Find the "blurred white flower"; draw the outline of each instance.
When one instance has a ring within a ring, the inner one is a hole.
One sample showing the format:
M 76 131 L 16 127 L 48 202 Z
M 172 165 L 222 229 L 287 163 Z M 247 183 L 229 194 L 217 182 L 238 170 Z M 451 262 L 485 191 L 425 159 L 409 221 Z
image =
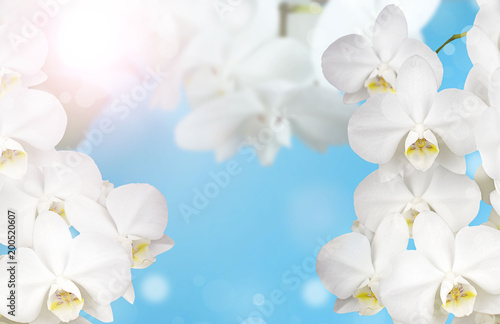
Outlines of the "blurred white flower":
M 500 274 L 500 251 L 497 247 L 500 242 L 500 232 L 485 226 L 467 227 L 459 231 L 455 236 L 444 220 L 428 212 L 416 218 L 413 229 L 416 251 L 405 251 L 394 257 L 388 270 L 382 277 L 380 283 L 380 294 L 389 313 L 395 321 L 405 323 L 445 323 L 449 312 L 457 317 L 469 316 L 473 311 L 495 314 L 500 313 L 500 283 L 497 279 Z
M 381 164 L 382 176 L 392 178 L 410 164 L 417 170 L 426 171 L 433 165 L 434 161 L 456 173 L 465 173 L 465 155 L 473 152 L 476 147 L 473 130 L 478 119 L 485 108 L 485 104 L 473 94 L 457 89 L 447 89 L 438 93 L 438 84 L 431 66 L 422 58 L 415 56 L 406 61 L 401 68 L 396 85 L 398 90 L 396 94 L 390 93 L 380 94 L 370 98 L 362 107 L 355 112 L 349 123 L 349 141 L 353 150 L 364 159 L 370 162 Z
M 334 239 L 324 246 L 318 254 L 316 269 L 319 277 L 327 289 L 337 297 L 335 304 L 334 311 L 341 314 L 356 311 L 362 315 L 373 315 L 380 311 L 384 306 L 379 293 L 380 276 L 390 265 L 390 260 L 400 252 L 406 250 L 409 236 L 408 227 L 405 221 L 397 215 L 383 220 L 380 224 L 371 243 L 364 235 L 357 233 L 348 233 Z
M 365 226 L 371 231 L 375 231 L 381 221 L 395 213 L 402 215 L 408 224 L 411 233 L 414 221 L 422 211 L 433 211 L 445 220 L 454 233 L 458 231 L 469 224 L 476 216 L 479 210 L 481 197 L 479 189 L 475 182 L 464 175 L 456 174 L 439 166 L 425 172 L 415 170 L 406 172 L 389 181 L 382 181 L 379 170 L 374 172 L 361 182 L 354 193 L 354 206 L 359 222 Z
M 467 48 L 469 57 L 474 65 L 479 64 L 491 73 L 497 68 L 500 67 L 500 41 L 499 37 L 500 33 L 500 6 L 497 0 L 479 0 L 478 3 L 480 7 L 479 11 L 474 22 L 474 25 L 467 34 Z
M 38 1 L 30 0 L 20 2 L 14 1 L 2 0 L 0 3 L 0 46 L 2 50 L 0 54 L 0 96 L 11 87 L 20 86 L 29 87 L 43 82 L 47 77 L 41 70 L 47 56 L 48 50 L 48 45 L 46 37 L 39 27 L 30 19 L 36 11 L 41 9 L 38 5 Z
M 263 42 L 246 38 L 247 44 L 240 44 L 231 38 L 220 39 L 221 43 L 217 43 L 217 39 L 204 52 L 204 62 L 188 71 L 187 75 L 186 90 L 187 99 L 193 109 L 201 109 L 206 104 L 210 104 L 214 99 L 219 99 L 236 92 L 250 90 L 264 83 L 281 80 L 305 85 L 312 82 L 311 65 L 307 57 L 308 50 L 306 46 L 296 40 L 288 38 L 275 38 Z
M 28 248 L 20 248 L 16 250 L 17 269 L 20 280 L 17 287 L 17 300 L 21 306 L 16 311 L 15 316 L 8 314 L 9 309 L 6 304 L 0 306 L 0 313 L 9 319 L 24 322 L 48 324 L 52 323 L 67 322 L 77 319 L 81 309 L 102 321 L 109 322 L 113 320 L 110 303 L 121 296 L 130 283 L 131 277 L 128 258 L 119 244 L 102 235 L 85 233 L 78 235 L 74 240 L 65 222 L 56 214 L 52 212 L 46 212 L 38 217 L 35 225 L 33 250 Z M 1 280 L 8 281 L 9 272 L 3 271 L 0 275 Z M 4 269 L 8 269 L 7 262 L 10 258 L 3 258 L 0 262 Z M 7 296 L 7 284 L 0 288 L 1 296 Z
M 408 38 L 407 23 L 403 12 L 396 5 L 389 5 L 380 13 L 375 24 L 372 44 L 366 36 L 352 34 L 343 37 L 334 42 L 325 52 L 322 59 L 322 65 L 325 78 L 338 89 L 345 92 L 344 103 L 356 103 L 367 99 L 375 94 L 389 92 L 395 93 L 397 91 L 396 80 L 401 67 L 406 60 L 412 56 L 419 55 L 429 63 L 434 73 L 439 88 L 443 75 L 443 67 L 436 53 L 421 41 Z
M 238 152 L 243 146 L 248 145 L 254 147 L 261 163 L 266 166 L 273 162 L 280 147 L 290 147 L 292 134 L 297 136 L 309 146 L 317 151 L 325 151 L 329 145 L 342 144 L 347 140 L 346 131 L 347 121 L 353 110 L 346 107 L 337 107 L 342 105 L 340 96 L 336 91 L 316 86 L 305 87 L 280 83 L 266 83 L 252 91 L 248 90 L 235 93 L 194 110 L 183 120 L 179 123 L 176 129 L 176 140 L 180 146 L 187 149 L 202 150 L 215 150 L 218 162 L 227 159 Z
M 2 115 L 0 122 L 0 149 L 2 153 L 0 157 L 0 173 L 14 179 L 22 179 L 27 172 L 28 162 L 36 163 L 36 157 L 45 151 L 54 150 L 55 145 L 60 141 L 66 129 L 67 117 L 59 101 L 51 94 L 37 90 L 21 88 L 5 93 L 0 100 L 0 111 Z

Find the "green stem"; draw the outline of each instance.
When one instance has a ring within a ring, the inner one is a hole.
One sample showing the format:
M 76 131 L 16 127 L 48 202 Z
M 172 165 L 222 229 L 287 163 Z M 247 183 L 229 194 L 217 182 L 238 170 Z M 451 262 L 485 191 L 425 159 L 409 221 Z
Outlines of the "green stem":
M 436 53 L 439 53 L 444 47 L 450 43 L 455 40 L 460 39 L 466 36 L 468 32 L 467 31 L 460 34 L 456 34 L 454 35 L 449 39 L 440 47 L 436 50 Z
M 298 13 L 303 14 L 319 14 L 323 11 L 321 6 L 325 1 L 316 1 L 318 6 L 314 9 L 312 9 L 311 5 L 292 5 L 285 3 L 281 3 L 279 8 L 280 14 L 280 37 L 284 37 L 287 35 L 288 17 L 289 14 L 294 14 Z
M 292 13 L 304 13 L 311 14 L 309 13 L 318 14 L 322 12 L 322 8 L 320 7 L 319 6 L 318 11 L 314 10 L 315 11 L 311 10 L 311 5 L 294 5 L 290 7 L 289 12 Z

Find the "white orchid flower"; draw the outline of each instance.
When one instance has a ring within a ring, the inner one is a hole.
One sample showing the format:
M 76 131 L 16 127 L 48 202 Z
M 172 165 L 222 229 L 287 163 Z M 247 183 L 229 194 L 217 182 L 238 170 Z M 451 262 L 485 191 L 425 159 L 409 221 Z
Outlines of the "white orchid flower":
M 469 57 L 474 65 L 479 64 L 485 68 L 486 70 L 491 72 L 500 66 L 500 41 L 498 36 L 500 32 L 500 6 L 498 1 L 493 0 L 480 0 L 478 3 L 480 7 L 479 11 L 474 22 L 474 25 L 467 34 L 467 49 Z
M 200 57 L 192 62 L 191 67 L 186 74 L 186 96 L 193 110 L 185 119 L 180 122 L 176 130 L 176 141 L 182 148 L 190 150 L 215 150 L 217 161 L 222 161 L 234 155 L 245 145 L 254 147 L 261 163 L 267 165 L 272 164 L 280 148 L 290 146 L 292 135 L 296 135 L 312 148 L 324 152 L 329 145 L 336 145 L 346 143 L 345 125 L 353 110 L 343 106 L 338 94 L 328 89 L 316 85 L 309 54 L 310 48 L 304 43 L 292 37 L 277 38 L 276 24 L 266 32 L 255 33 L 259 30 L 258 23 L 237 34 L 226 32 L 214 37 L 210 30 L 198 36 L 204 41 L 211 40 L 202 50 L 198 50 Z M 267 26 L 280 11 L 277 1 L 270 1 L 266 6 L 268 10 L 261 10 L 262 3 L 256 2 L 256 18 L 265 15 L 269 16 L 262 25 Z M 298 100 L 302 106 L 295 104 L 291 100 Z M 199 46 L 200 42 L 192 42 Z
M 334 239 L 324 246 L 318 254 L 316 269 L 319 277 L 326 288 L 337 297 L 335 304 L 334 311 L 338 313 L 358 312 L 362 315 L 373 315 L 383 309 L 383 302 L 380 298 L 379 287 L 380 276 L 390 264 L 392 257 L 407 248 L 409 234 L 406 222 L 397 215 L 381 222 L 371 243 L 368 238 L 359 233 L 348 233 Z
M 73 239 L 65 222 L 56 214 L 52 212 L 46 212 L 38 217 L 35 225 L 33 250 L 26 248 L 16 249 L 17 273 L 20 279 L 17 288 L 17 302 L 23 307 L 17 307 L 15 316 L 8 314 L 9 309 L 6 302 L 0 306 L 0 313 L 8 319 L 36 324 L 56 324 L 77 319 L 81 310 L 102 321 L 111 322 L 113 318 L 110 303 L 120 297 L 130 284 L 131 277 L 128 257 L 119 244 L 104 236 L 97 234 L 83 233 Z M 7 285 L 0 287 L 0 294 L 6 298 L 9 294 Z M 0 276 L 1 281 L 8 282 L 9 272 L 3 271 Z M 8 258 L 3 258 L 0 263 L 4 269 L 8 269 Z
M 395 213 L 401 214 L 408 224 L 411 233 L 414 221 L 422 211 L 433 211 L 443 218 L 451 228 L 453 232 L 457 232 L 468 224 L 476 217 L 480 207 L 481 193 L 476 183 L 465 175 L 456 174 L 439 166 L 425 172 L 415 170 L 407 172 L 403 176 L 399 175 L 389 181 L 382 181 L 379 170 L 372 173 L 359 184 L 354 194 L 354 203 L 355 211 L 359 221 L 371 231 L 375 231 L 378 226 L 383 219 Z
M 436 53 L 421 41 L 408 38 L 407 23 L 403 13 L 396 5 L 388 5 L 380 14 L 375 24 L 372 44 L 366 36 L 352 34 L 341 38 L 336 41 L 325 51 L 322 61 L 322 65 L 325 78 L 338 89 L 345 92 L 344 103 L 356 103 L 367 99 L 375 94 L 382 93 L 394 93 L 399 89 L 396 81 L 403 63 L 412 56 L 419 55 L 431 65 L 435 83 L 439 88 L 443 75 L 443 67 Z
M 156 260 L 156 256 L 171 249 L 175 242 L 164 233 L 168 219 L 168 213 L 166 201 L 162 194 L 155 187 L 145 184 L 129 184 L 114 189 L 107 195 L 105 207 L 90 198 L 79 196 L 67 202 L 68 217 L 71 223 L 81 233 L 100 233 L 117 241 L 127 253 L 131 267 L 137 269 L 143 269 L 148 267 Z M 133 303 L 135 295 L 132 283 L 122 295 L 128 302 Z M 96 222 L 101 225 L 96 227 Z
M 107 195 L 105 208 L 94 200 L 84 196 L 76 197 L 67 202 L 66 206 L 69 222 L 81 233 L 90 233 L 97 232 L 112 238 L 119 242 L 127 252 L 132 266 L 138 269 L 146 268 L 153 263 L 158 255 L 172 248 L 174 242 L 164 233 L 168 220 L 167 204 L 163 195 L 153 186 L 145 184 L 129 184 L 114 189 Z
M 348 1 L 330 0 L 324 5 L 315 28 L 311 30 L 308 40 L 311 44 L 313 62 L 318 62 L 315 65 L 316 74 L 323 76 L 320 62 L 324 52 L 333 42 L 346 35 L 355 34 L 363 35 L 369 38 L 373 37 L 373 30 L 378 14 L 388 5 L 393 4 L 399 6 L 408 21 L 408 37 L 416 39 L 422 39 L 422 29 L 427 24 L 434 14 L 440 3 L 440 0 L 423 0 L 419 1 L 409 0 L 401 0 L 397 1 L 389 0 L 379 0 L 375 1 L 353 0 Z M 323 84 L 328 85 L 328 82 L 322 78 Z
M 383 173 L 393 177 L 410 164 L 417 170 L 426 171 L 436 162 L 456 173 L 465 173 L 465 155 L 474 152 L 476 147 L 473 131 L 476 122 L 485 108 L 485 104 L 475 96 L 465 91 L 454 89 L 447 89 L 438 93 L 438 84 L 431 66 L 422 58 L 415 56 L 405 62 L 401 68 L 397 81 L 397 94 L 390 93 L 380 94 L 371 98 L 360 108 L 354 114 L 349 123 L 349 142 L 353 150 L 365 160 L 382 165 Z
M 500 313 L 500 283 L 497 279 L 500 274 L 500 232 L 487 226 L 465 227 L 454 236 L 452 231 L 443 219 L 426 211 L 416 218 L 413 228 L 413 234 L 416 251 L 405 251 L 394 257 L 388 270 L 380 279 L 380 294 L 389 313 L 394 321 L 405 323 L 445 323 L 449 313 L 459 317 L 468 316 L 474 311 L 493 314 Z
M 222 161 L 229 158 L 235 154 L 245 145 L 249 145 L 255 148 L 261 164 L 268 165 L 272 163 L 281 147 L 290 147 L 292 135 L 296 135 L 309 146 L 314 149 L 322 152 L 326 151 L 328 146 L 342 144 L 347 140 L 346 133 L 347 120 L 354 110 L 350 107 L 335 107 L 343 105 L 339 94 L 335 91 L 323 87 L 311 86 L 307 87 L 277 82 L 263 85 L 252 91 L 248 90 L 233 94 L 198 109 L 193 110 L 176 128 L 176 141 L 183 148 L 193 150 L 215 150 L 217 160 Z
M 91 158 L 81 153 L 65 151 L 56 153 L 55 159 L 50 166 L 37 167 L 30 164 L 26 176 L 21 180 L 6 180 L 0 192 L 0 211 L 6 213 L 10 210 L 16 211 L 19 229 L 17 240 L 20 247 L 32 247 L 33 229 L 36 217 L 46 211 L 52 211 L 56 213 L 70 225 L 65 206 L 67 201 L 83 195 L 95 201 L 101 199 L 103 182 L 99 170 Z M 0 233 L 0 242 L 6 243 L 7 238 L 6 233 Z
M 2 50 L 0 54 L 0 97 L 7 91 L 21 86 L 28 87 L 41 83 L 46 79 L 46 75 L 40 71 L 47 57 L 48 49 L 48 45 L 46 37 L 40 28 L 26 18 L 31 17 L 41 9 L 38 2 L 34 0 L 29 0 L 21 2 L 15 2 L 3 0 L 0 3 L 0 43 Z
M 62 137 L 66 128 L 67 117 L 60 103 L 53 95 L 38 90 L 24 89 L 11 90 L 0 98 L 0 111 L 2 115 L 0 119 L 0 148 L 1 152 L 0 161 L 0 173 L 14 179 L 20 179 L 27 173 L 28 162 L 34 158 L 39 152 L 52 150 Z
M 277 0 L 265 1 L 253 0 L 235 3 L 213 2 L 215 3 L 202 3 L 193 0 L 180 3 L 176 1 L 156 1 L 151 1 L 146 16 L 153 20 L 153 25 L 156 33 L 162 36 L 162 42 L 175 40 L 178 47 L 177 55 L 169 60 L 162 59 L 150 64 L 161 64 L 169 73 L 169 77 L 163 80 L 153 95 L 152 105 L 168 109 L 174 108 L 174 103 L 180 99 L 181 87 L 187 77 L 187 88 L 194 92 L 203 91 L 212 84 L 196 83 L 193 79 L 193 70 L 201 69 L 202 74 L 208 72 L 200 65 L 216 63 L 211 59 L 220 60 L 216 57 L 209 58 L 213 53 L 224 60 L 224 52 L 253 46 L 276 36 L 279 23 L 279 4 Z M 170 23 L 165 23 L 166 12 L 172 16 Z M 229 66 L 233 63 L 229 60 L 220 63 Z M 215 69 L 224 69 L 221 65 Z M 166 67 L 164 61 L 169 63 Z M 140 7 L 144 7 L 141 2 Z

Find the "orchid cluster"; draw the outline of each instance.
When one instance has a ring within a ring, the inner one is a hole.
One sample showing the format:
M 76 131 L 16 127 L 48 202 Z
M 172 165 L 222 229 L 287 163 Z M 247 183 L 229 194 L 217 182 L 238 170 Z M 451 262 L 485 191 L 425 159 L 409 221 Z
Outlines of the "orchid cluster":
M 41 70 L 47 56 L 48 44 L 45 34 L 38 30 L 30 39 L 22 35 L 23 19 L 36 6 L 34 1 L 13 2 L 0 1 L 0 109 L 0 206 L 1 220 L 0 243 L 8 247 L 8 254 L 0 256 L 0 295 L 3 301 L 0 306 L 0 323 L 23 323 L 44 324 L 73 323 L 78 324 L 91 323 L 79 315 L 82 311 L 104 322 L 113 322 L 111 303 L 122 296 L 131 303 L 135 300 L 130 268 L 143 269 L 155 262 L 156 256 L 170 249 L 174 243 L 164 232 L 167 224 L 167 205 L 164 197 L 157 189 L 147 184 L 130 184 L 115 188 L 113 184 L 103 180 L 98 168 L 90 156 L 72 151 L 56 151 L 55 147 L 62 138 L 67 126 L 67 117 L 62 105 L 53 94 L 30 88 L 43 82 L 47 77 Z M 8 302 L 15 296 L 15 304 Z
M 224 23 L 214 24 L 197 37 L 188 48 L 193 53 L 202 53 L 197 55 L 191 55 L 183 76 L 187 99 L 192 110 L 176 127 L 176 139 L 179 147 L 190 150 L 213 150 L 219 162 L 228 159 L 247 146 L 253 147 L 262 165 L 272 165 L 281 147 L 291 147 L 294 135 L 315 151 L 325 152 L 329 146 L 347 143 L 346 127 L 354 108 L 342 102 L 342 95 L 323 81 L 317 54 L 324 51 L 323 39 L 327 31 L 354 31 L 359 21 L 368 22 L 372 12 L 390 1 L 364 1 L 362 5 L 356 1 L 311 1 L 307 0 L 271 1 L 252 0 L 239 3 L 233 7 L 221 7 Z M 425 23 L 438 4 L 437 0 L 415 1 L 402 0 L 406 12 L 418 13 L 419 23 Z M 415 43 L 409 40 L 396 59 L 400 66 L 405 56 L 404 50 Z M 346 102 L 366 97 L 367 89 L 361 93 Z M 422 25 L 418 25 L 411 33 L 416 33 Z M 426 51 L 422 43 L 420 50 Z
M 374 24 L 372 38 L 353 34 L 339 38 L 324 52 L 322 63 L 325 78 L 336 88 L 345 92 L 344 102 L 355 103 L 365 101 L 351 117 L 348 127 L 349 144 L 358 155 L 369 162 L 379 164 L 379 168 L 360 183 L 354 194 L 354 205 L 357 218 L 350 233 L 335 238 L 321 249 L 317 259 L 317 272 L 325 287 L 337 297 L 334 308 L 337 313 L 357 312 L 362 315 L 373 315 L 386 308 L 395 323 L 445 323 L 450 314 L 454 315 L 453 323 L 498 323 L 500 318 L 500 170 L 500 45 L 500 6 L 497 0 L 477 0 L 480 8 L 473 27 L 467 34 L 467 47 L 473 67 L 469 74 L 464 90 L 450 89 L 438 91 L 444 71 L 437 54 L 420 41 L 408 37 L 408 26 L 403 12 L 395 5 L 385 6 Z M 484 163 L 476 173 L 476 183 L 465 175 L 466 167 L 465 156 L 478 150 Z M 481 199 L 494 205 L 489 221 L 481 226 L 468 226 L 478 213 Z M 409 248 L 410 239 L 416 248 Z
M 262 165 L 273 164 L 280 147 L 290 147 L 293 135 L 297 136 L 308 146 L 319 151 L 325 151 L 330 146 L 347 142 L 346 126 L 353 109 L 347 106 L 342 109 L 329 109 L 333 106 L 344 106 L 338 91 L 318 84 L 319 76 L 314 74 L 314 65 L 311 57 L 312 47 L 291 30 L 285 35 L 277 29 L 280 25 L 279 1 L 252 1 L 250 5 L 245 2 L 233 12 L 226 13 L 227 22 L 242 20 L 245 10 L 253 12 L 242 27 L 227 23 L 214 25 L 199 37 L 199 42 L 192 45 L 193 52 L 203 53 L 198 57 L 192 57 L 184 79 L 187 98 L 192 110 L 176 127 L 176 139 L 181 148 L 192 150 L 214 150 L 217 161 L 223 161 L 231 157 L 247 146 L 253 147 Z M 288 14 L 293 15 L 294 6 L 290 4 Z

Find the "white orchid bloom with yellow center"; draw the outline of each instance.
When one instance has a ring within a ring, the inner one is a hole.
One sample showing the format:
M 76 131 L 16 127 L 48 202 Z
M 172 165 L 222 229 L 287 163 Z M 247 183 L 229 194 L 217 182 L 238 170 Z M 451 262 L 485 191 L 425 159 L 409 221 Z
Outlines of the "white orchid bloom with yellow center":
M 387 267 L 390 267 L 391 258 L 407 248 L 409 234 L 406 222 L 397 215 L 381 222 L 372 241 L 360 233 L 348 233 L 334 239 L 324 246 L 319 253 L 317 258 L 316 269 L 319 277 L 326 288 L 337 297 L 334 308 L 335 312 L 340 313 L 357 312 L 362 315 L 374 315 L 383 309 L 384 305 L 379 290 L 380 277 Z
M 19 229 L 17 239 L 18 247 L 32 247 L 33 229 L 37 216 L 46 211 L 52 211 L 56 213 L 70 225 L 65 206 L 67 201 L 83 195 L 95 201 L 99 200 L 102 194 L 102 180 L 100 172 L 92 159 L 81 153 L 66 151 L 61 151 L 53 155 L 54 159 L 46 166 L 40 167 L 29 165 L 27 175 L 21 180 L 6 180 L 0 192 L 0 211 L 6 213 L 10 210 L 15 210 L 17 215 Z M 0 240 L 4 245 L 7 241 L 7 233 L 0 233 Z M 7 226 L 7 218 L 4 225 Z
M 398 89 L 397 77 L 404 62 L 413 55 L 418 55 L 427 61 L 432 69 L 435 82 L 439 88 L 443 75 L 443 67 L 436 53 L 421 41 L 408 38 L 407 22 L 402 11 L 396 5 L 388 5 L 380 14 L 374 26 L 373 43 L 365 36 L 352 34 L 341 38 L 336 41 L 325 51 L 322 61 L 323 72 L 326 79 L 338 89 L 345 92 L 344 103 L 356 103 L 367 99 L 375 94 L 382 93 L 395 93 Z
M 0 313 L 8 319 L 23 322 L 38 324 L 57 324 L 61 322 L 67 323 L 78 318 L 81 310 L 104 322 L 111 322 L 113 318 L 110 303 L 120 297 L 131 283 L 131 275 L 128 257 L 118 243 L 102 235 L 86 233 L 82 233 L 73 239 L 66 223 L 56 214 L 52 212 L 46 212 L 38 217 L 35 225 L 33 250 L 28 248 L 20 248 L 16 250 L 17 272 L 20 279 L 17 286 L 17 301 L 22 307 L 17 307 L 15 316 L 9 315 L 9 309 L 6 303 L 0 306 Z M 1 296 L 5 297 L 9 296 L 7 285 L 3 285 L 0 289 Z M 4 269 L 8 269 L 9 258 L 3 258 L 0 263 Z M 8 281 L 9 272 L 3 271 L 0 275 L 0 280 Z
M 43 91 L 20 88 L 6 93 L 0 100 L 0 152 L 0 173 L 10 178 L 17 179 L 23 178 L 27 171 L 29 161 L 36 162 L 36 157 L 40 155 L 40 152 L 53 150 L 61 139 L 66 129 L 67 118 L 61 103 L 52 95 Z
M 401 68 L 397 81 L 398 92 L 381 94 L 372 97 L 359 109 L 353 115 L 348 125 L 349 142 L 353 150 L 364 159 L 373 163 L 381 164 L 382 176 L 391 179 L 411 164 L 416 170 L 427 171 L 435 162 L 456 173 L 465 173 L 465 155 L 473 152 L 476 148 L 473 130 L 477 121 L 486 107 L 480 99 L 468 92 L 456 89 L 447 89 L 438 93 L 438 84 L 431 66 L 422 57 L 414 56 L 405 62 Z
M 318 22 L 308 35 L 308 39 L 311 44 L 313 61 L 318 63 L 314 65 L 318 75 L 323 75 L 321 68 L 321 58 L 326 49 L 335 41 L 346 35 L 355 34 L 363 35 L 370 39 L 373 37 L 373 30 L 378 14 L 388 5 L 393 4 L 398 6 L 403 12 L 408 23 L 408 37 L 416 39 L 422 39 L 422 30 L 433 16 L 441 1 L 439 0 L 422 0 L 418 1 L 410 0 L 381 0 L 373 1 L 357 0 L 343 1 L 333 0 L 324 2 L 322 13 L 319 15 Z M 329 85 L 327 81 L 323 79 L 324 85 Z
M 423 172 L 416 170 L 405 172 L 404 176 L 400 175 L 389 181 L 382 181 L 379 170 L 372 173 L 359 184 L 354 194 L 354 207 L 359 220 L 369 231 L 375 231 L 378 226 L 383 219 L 395 213 L 401 214 L 407 222 L 411 232 L 415 220 L 422 211 L 433 211 L 445 220 L 455 233 L 469 224 L 477 215 L 480 205 L 481 193 L 476 183 L 465 175 L 456 174 L 442 167 L 438 166 L 430 170 Z
M 500 313 L 500 260 L 500 232 L 487 226 L 465 227 L 455 235 L 444 220 L 429 212 L 418 216 L 412 228 L 416 251 L 403 251 L 392 259 L 391 264 L 380 280 L 380 295 L 389 313 L 394 321 L 404 323 L 445 323 L 449 313 L 458 317 L 469 316 L 473 311 L 491 314 Z
M 113 238 L 123 246 L 129 255 L 132 267 L 140 269 L 145 268 L 153 263 L 157 255 L 170 249 L 174 243 L 164 232 L 168 221 L 168 210 L 165 198 L 156 188 L 147 184 L 129 184 L 114 189 L 107 195 L 105 208 L 94 200 L 84 196 L 77 197 L 67 202 L 68 218 L 73 225 L 80 233 L 97 232 Z M 100 223 L 99 227 L 95 227 L 96 222 Z
M 111 238 L 118 242 L 126 252 L 129 258 L 129 266 L 136 269 L 143 269 L 148 267 L 156 260 L 156 256 L 171 249 L 175 242 L 164 233 L 168 220 L 167 204 L 163 195 L 154 187 L 146 184 L 129 184 L 114 189 L 107 195 L 105 207 L 94 200 L 83 196 L 76 197 L 65 203 L 70 223 L 81 233 L 99 233 Z M 135 297 L 132 283 L 122 297 L 132 303 Z M 95 224 L 100 224 L 96 228 Z

